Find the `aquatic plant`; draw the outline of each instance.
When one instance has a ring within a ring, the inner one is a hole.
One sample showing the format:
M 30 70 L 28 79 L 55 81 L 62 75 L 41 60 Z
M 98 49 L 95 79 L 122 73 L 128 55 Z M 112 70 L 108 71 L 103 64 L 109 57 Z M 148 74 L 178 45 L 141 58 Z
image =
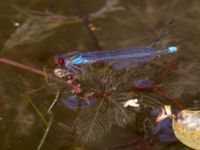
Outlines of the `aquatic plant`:
M 155 5 L 156 2 L 147 0 L 141 7 L 128 6 L 124 5 L 121 7 L 118 0 L 112 1 L 108 0 L 99 12 L 86 15 L 87 24 L 84 26 L 89 26 L 88 30 L 95 36 L 94 28 L 92 28 L 91 22 L 94 17 L 99 16 L 99 18 L 107 16 L 106 13 L 118 10 L 128 10 L 123 17 L 117 17 L 113 15 L 112 19 L 119 22 L 121 30 L 126 24 L 126 27 L 142 26 L 142 32 L 136 32 L 137 28 L 129 33 L 132 35 L 123 39 L 128 33 L 118 36 L 107 36 L 112 30 L 100 31 L 108 38 L 99 44 L 114 48 L 129 46 L 142 45 L 149 45 L 143 43 L 149 43 L 153 47 L 160 49 L 172 44 L 177 46 L 177 40 L 184 40 L 179 45 L 181 50 L 176 56 L 164 56 L 149 63 L 136 68 L 114 71 L 109 65 L 105 66 L 102 64 L 87 65 L 82 68 L 86 71 L 75 78 L 63 68 L 56 68 L 59 75 L 63 79 L 58 79 L 53 75 L 28 65 L 19 63 L 2 56 L 0 58 L 0 63 L 8 64 L 18 68 L 24 69 L 32 73 L 45 77 L 45 81 L 49 81 L 52 85 L 48 85 L 42 81 L 42 87 L 37 88 L 26 84 L 32 82 L 28 80 L 24 86 L 25 90 L 20 93 L 24 99 L 20 104 L 16 102 L 9 107 L 6 104 L 22 98 L 9 97 L 10 101 L 1 96 L 1 101 L 7 101 L 1 103 L 1 110 L 10 109 L 9 113 L 13 109 L 17 111 L 14 121 L 18 126 L 2 136 L 4 149 L 16 129 L 18 135 L 27 135 L 28 131 L 32 130 L 33 124 L 40 124 L 41 134 L 46 129 L 38 146 L 39 149 L 54 145 L 53 142 L 64 144 L 54 149 L 72 149 L 78 147 L 89 149 L 106 136 L 116 127 L 126 128 L 134 136 L 134 140 L 131 144 L 125 141 L 120 141 L 119 146 L 115 141 L 113 149 L 128 146 L 132 146 L 136 150 L 138 145 L 144 149 L 144 145 L 150 145 L 151 149 L 167 149 L 176 150 L 177 148 L 188 150 L 184 145 L 177 141 L 172 143 L 156 141 L 155 136 L 159 140 L 171 140 L 171 134 L 164 138 L 159 129 L 152 138 L 152 126 L 154 125 L 156 128 L 168 131 L 169 120 L 163 122 L 159 124 L 155 122 L 155 116 L 150 115 L 152 111 L 156 110 L 165 104 L 171 104 L 176 109 L 183 109 L 184 107 L 195 106 L 199 101 L 198 97 L 199 93 L 199 55 L 198 51 L 199 47 L 199 7 L 198 2 L 191 3 L 192 8 L 184 9 L 174 9 L 180 3 L 185 3 L 176 0 L 171 3 L 159 2 L 165 5 Z M 31 16 L 18 28 L 20 32 L 15 38 L 13 33 L 13 39 L 17 43 L 11 42 L 4 47 L 12 48 L 21 44 L 30 44 L 49 37 L 56 29 L 71 22 L 66 16 L 54 14 L 48 12 L 42 13 L 31 11 Z M 136 109 L 131 106 L 124 108 L 124 102 L 137 98 L 140 108 Z M 10 118 L 9 122 L 3 122 L 2 130 L 8 129 L 13 122 Z M 71 23 L 83 22 L 83 18 L 76 17 L 72 18 Z M 115 37 L 115 43 L 108 46 L 106 43 L 112 43 L 107 39 Z M 32 91 L 36 92 L 41 91 L 38 95 L 39 99 L 33 95 L 29 95 Z M 0 91 L 5 95 L 11 95 L 10 86 L 8 92 Z M 103 148 L 112 149 L 113 146 L 109 143 Z M 28 103 L 31 107 L 31 111 L 27 112 Z M 45 139 L 51 141 L 45 145 Z M 1 78 L 3 82 L 10 79 Z M 49 89 L 44 92 L 43 91 L 47 86 Z M 143 33 L 150 32 L 150 36 Z M 48 93 L 48 99 L 44 96 Z M 118 37 L 121 42 L 117 42 Z M 174 15 L 176 11 L 180 12 Z M 56 131 L 58 127 L 60 132 Z M 37 28 L 41 26 L 41 30 Z M 35 32 L 36 28 L 39 32 Z M 95 50 L 99 49 L 95 46 Z M 40 81 L 38 77 L 36 81 Z M 27 35 L 23 36 L 24 32 Z M 106 27 L 110 25 L 106 24 Z M 28 29 L 30 28 L 30 34 Z
M 16 31 L 12 34 L 11 35 L 4 45 L 4 50 L 8 50 L 20 45 L 25 45 L 39 42 L 45 39 L 51 35 L 52 33 L 56 31 L 56 29 L 64 26 L 69 24 L 80 23 L 83 21 L 77 16 L 67 16 L 56 14 L 49 12 L 39 12 L 31 10 L 25 9 L 20 8 L 16 6 L 13 6 L 17 11 L 23 15 L 25 19 L 24 23 L 23 23 L 17 27 Z M 102 8 L 91 14 L 89 14 L 89 18 L 92 19 L 105 18 L 106 14 L 114 11 L 123 10 L 123 7 L 119 6 L 116 6 L 119 4 L 119 0 L 107 0 Z

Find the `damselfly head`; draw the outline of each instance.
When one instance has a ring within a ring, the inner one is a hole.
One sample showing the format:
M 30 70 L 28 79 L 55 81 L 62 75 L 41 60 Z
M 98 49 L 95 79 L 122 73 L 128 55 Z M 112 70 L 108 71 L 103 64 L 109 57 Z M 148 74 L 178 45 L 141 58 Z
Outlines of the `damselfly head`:
M 61 56 L 63 55 L 59 55 L 55 57 L 55 63 L 58 65 L 64 65 L 65 63 L 65 57 Z

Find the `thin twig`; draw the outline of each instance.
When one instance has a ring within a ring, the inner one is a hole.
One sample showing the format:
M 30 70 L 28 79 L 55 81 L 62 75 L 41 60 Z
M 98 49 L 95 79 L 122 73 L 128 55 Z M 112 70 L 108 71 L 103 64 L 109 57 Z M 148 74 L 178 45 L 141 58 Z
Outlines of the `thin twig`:
M 64 129 L 67 133 L 73 133 L 73 129 L 65 124 L 61 122 L 58 122 L 57 124 L 60 128 Z
M 30 94 L 35 94 L 33 93 L 39 92 L 49 87 L 50 86 L 56 86 L 56 84 L 47 84 L 49 85 L 42 86 L 38 88 L 28 91 L 27 92 L 28 96 Z
M 48 125 L 45 131 L 45 133 L 44 133 L 42 138 L 37 148 L 37 150 L 40 150 L 42 147 L 46 138 L 48 133 L 53 121 L 53 115 L 52 115 L 49 122 L 48 121 Z
M 0 57 L 0 62 L 2 63 L 11 65 L 16 67 L 19 68 L 26 70 L 30 72 L 32 72 L 41 76 L 44 76 L 45 78 L 45 73 L 42 71 L 36 68 L 22 64 L 12 60 L 2 57 Z
M 38 115 L 40 117 L 46 127 L 48 125 L 47 121 L 44 116 L 37 107 L 34 103 L 30 97 L 31 96 L 25 95 L 24 95 L 28 101 L 29 103 Z
M 46 78 L 47 75 L 49 77 L 47 78 L 53 79 L 51 80 L 58 81 L 60 83 L 68 84 L 67 81 L 60 79 L 57 78 L 50 74 L 48 74 L 39 69 L 32 66 L 27 65 L 14 61 L 4 57 L 0 57 L 0 63 L 8 64 L 9 65 L 25 70 L 41 76 Z
M 152 87 L 153 88 L 134 88 L 133 91 L 137 91 L 142 92 L 146 91 L 147 92 L 151 92 L 161 96 L 162 97 L 168 100 L 173 104 L 179 109 L 183 109 L 184 107 L 179 100 L 176 99 L 172 97 L 166 93 L 164 91 L 160 90 L 157 89 Z
M 60 94 L 60 90 L 58 90 L 56 94 L 56 96 L 54 100 L 50 106 L 48 110 L 48 113 L 50 113 L 55 104 L 58 100 Z
M 96 50 L 101 50 L 101 48 L 99 44 L 99 42 L 95 34 L 91 29 L 91 27 L 92 23 L 89 21 L 89 17 L 88 16 L 84 11 L 81 6 L 80 1 L 81 0 L 73 0 L 74 3 L 76 7 L 79 12 L 79 16 L 83 19 L 83 22 L 90 36 L 94 46 Z
M 172 103 L 176 105 L 177 108 L 182 109 L 185 107 L 180 103 L 180 101 L 172 97 L 163 91 L 161 90 L 155 89 L 151 90 L 158 95 L 159 95 L 166 99 L 171 101 Z
M 162 82 L 162 80 L 163 82 L 165 78 L 171 74 L 169 73 L 172 73 L 176 68 L 177 70 L 179 59 L 179 57 L 176 57 L 176 58 L 169 62 L 164 66 L 162 70 L 155 78 L 156 84 L 158 84 Z

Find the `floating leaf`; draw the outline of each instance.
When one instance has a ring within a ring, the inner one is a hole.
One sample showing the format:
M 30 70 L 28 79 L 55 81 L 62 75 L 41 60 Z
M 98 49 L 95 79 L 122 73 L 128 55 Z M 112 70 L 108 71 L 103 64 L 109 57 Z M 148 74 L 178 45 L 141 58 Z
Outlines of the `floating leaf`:
M 172 124 L 174 132 L 176 136 L 181 142 L 189 147 L 193 148 L 194 149 L 199 150 L 200 148 L 200 142 L 199 144 L 200 136 L 200 111 L 198 110 L 189 110 L 185 109 L 180 112 L 179 113 L 176 118 L 174 115 L 172 119 Z

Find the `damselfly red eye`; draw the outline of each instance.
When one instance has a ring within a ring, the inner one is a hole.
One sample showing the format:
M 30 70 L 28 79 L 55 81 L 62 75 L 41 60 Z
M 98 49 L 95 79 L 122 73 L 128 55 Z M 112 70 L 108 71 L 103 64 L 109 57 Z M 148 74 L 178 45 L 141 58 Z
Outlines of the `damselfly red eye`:
M 56 59 L 56 64 L 59 65 L 63 65 L 65 63 L 63 59 Z

